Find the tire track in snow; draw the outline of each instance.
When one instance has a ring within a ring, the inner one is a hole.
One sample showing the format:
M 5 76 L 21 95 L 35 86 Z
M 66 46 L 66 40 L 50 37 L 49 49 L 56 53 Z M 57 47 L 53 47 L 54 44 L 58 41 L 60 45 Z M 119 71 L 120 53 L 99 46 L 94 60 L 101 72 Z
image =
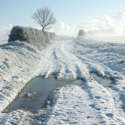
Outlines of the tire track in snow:
M 89 100 L 90 100 L 91 104 L 89 105 L 92 109 L 97 110 L 98 117 L 100 117 L 105 120 L 102 121 L 109 121 L 106 119 L 110 119 L 112 122 L 117 121 L 124 121 L 123 117 L 117 112 L 117 109 L 115 105 L 113 97 L 108 89 L 103 86 L 100 81 L 98 81 L 95 79 L 92 80 L 91 78 L 92 78 L 91 72 L 95 71 L 94 72 L 101 75 L 100 77 L 103 78 L 105 75 L 108 79 L 108 77 L 116 77 L 114 72 L 108 67 L 101 63 L 97 60 L 94 60 L 89 57 L 87 57 L 86 53 L 76 53 L 76 48 L 79 49 L 77 43 L 72 43 L 75 41 L 71 40 L 67 40 L 69 41 L 63 41 L 57 42 L 49 49 L 45 51 L 50 54 L 47 56 L 49 64 L 46 69 L 46 73 L 48 78 L 49 74 L 51 74 L 55 72 L 57 76 L 57 78 L 66 78 L 71 79 L 69 78 L 75 79 L 81 77 L 88 80 L 89 82 L 93 82 L 93 80 L 94 80 L 96 84 L 92 84 L 94 89 L 93 88 L 93 92 L 90 90 L 84 90 L 88 96 Z M 101 97 L 96 95 L 94 98 L 94 92 L 96 92 L 96 85 L 101 87 L 98 91 L 104 92 L 108 94 L 103 94 Z M 81 52 L 84 51 L 84 47 L 83 45 L 80 49 Z M 104 101 L 104 105 L 99 101 L 96 100 L 100 100 L 99 99 Z M 45 62 L 44 65 L 45 66 L 47 62 Z M 107 97 L 107 100 L 104 98 Z M 90 88 L 92 87 L 90 84 Z M 106 112 L 105 113 L 105 114 L 102 113 Z M 100 108 L 97 107 L 99 106 Z M 113 119 L 112 117 L 113 115 Z

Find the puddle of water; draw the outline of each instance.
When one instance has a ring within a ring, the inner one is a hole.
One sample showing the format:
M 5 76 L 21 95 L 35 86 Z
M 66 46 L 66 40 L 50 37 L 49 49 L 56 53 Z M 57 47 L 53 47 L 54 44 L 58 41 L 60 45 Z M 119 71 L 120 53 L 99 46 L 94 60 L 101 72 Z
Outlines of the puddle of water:
M 80 80 L 69 80 L 71 81 L 65 80 L 58 80 L 54 78 L 43 79 L 42 77 L 38 77 L 34 79 L 33 79 L 22 91 L 19 95 L 8 107 L 5 111 L 6 112 L 10 112 L 14 110 L 20 109 L 32 111 L 32 112 L 35 111 L 40 110 L 38 109 L 44 108 L 45 101 L 46 101 L 48 97 L 50 92 L 55 89 L 61 86 L 63 86 L 69 84 L 74 84 L 81 85 L 82 81 Z

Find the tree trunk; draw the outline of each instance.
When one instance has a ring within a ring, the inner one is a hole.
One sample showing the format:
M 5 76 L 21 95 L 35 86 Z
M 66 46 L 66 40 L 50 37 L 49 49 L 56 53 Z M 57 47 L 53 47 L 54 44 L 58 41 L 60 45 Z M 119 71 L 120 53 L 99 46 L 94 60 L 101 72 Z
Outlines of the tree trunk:
M 43 26 L 42 28 L 42 32 L 45 32 L 45 28 Z

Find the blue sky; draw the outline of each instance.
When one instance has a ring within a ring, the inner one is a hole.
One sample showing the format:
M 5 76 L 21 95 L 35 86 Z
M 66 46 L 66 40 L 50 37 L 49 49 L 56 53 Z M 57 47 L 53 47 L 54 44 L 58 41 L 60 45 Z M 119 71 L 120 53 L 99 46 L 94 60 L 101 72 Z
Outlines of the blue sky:
M 34 26 L 35 24 L 32 19 L 32 15 L 34 11 L 38 8 L 43 7 L 49 7 L 54 13 L 56 18 L 60 21 L 60 20 L 63 21 L 68 24 L 73 25 L 78 25 L 82 20 L 82 22 L 85 21 L 86 22 L 94 18 L 101 17 L 108 14 L 108 15 L 112 15 L 115 13 L 119 12 L 120 9 L 125 8 L 125 0 L 0 0 L 0 26 L 4 26 L 9 24 L 28 25 Z

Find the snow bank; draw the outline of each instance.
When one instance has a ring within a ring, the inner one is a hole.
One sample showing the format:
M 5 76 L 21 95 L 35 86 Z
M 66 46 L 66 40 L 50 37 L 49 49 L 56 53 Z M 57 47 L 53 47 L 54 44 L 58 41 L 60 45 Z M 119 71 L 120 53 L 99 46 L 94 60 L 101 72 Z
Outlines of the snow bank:
M 13 100 L 17 95 L 26 84 L 26 83 L 34 77 L 38 75 L 40 72 L 41 71 L 39 67 L 40 63 L 39 51 L 30 45 L 26 44 L 28 43 L 18 42 L 11 42 L 7 44 L 5 44 L 0 46 L 0 112 L 4 110 Z
M 24 41 L 29 43 L 37 47 L 38 48 L 42 48 L 42 47 L 47 45 L 47 44 L 51 42 L 49 41 L 55 37 L 55 34 L 53 33 L 43 32 L 40 30 L 35 29 L 31 28 L 18 26 L 14 26 L 11 31 L 8 42 L 16 41 L 17 40 L 21 41 L 25 42 Z
M 8 114 L 4 113 L 0 114 L 0 124 L 3 125 L 31 125 L 29 121 L 27 121 L 27 116 L 30 114 L 27 112 L 23 112 L 25 111 L 17 110 L 19 111 L 15 111 Z

